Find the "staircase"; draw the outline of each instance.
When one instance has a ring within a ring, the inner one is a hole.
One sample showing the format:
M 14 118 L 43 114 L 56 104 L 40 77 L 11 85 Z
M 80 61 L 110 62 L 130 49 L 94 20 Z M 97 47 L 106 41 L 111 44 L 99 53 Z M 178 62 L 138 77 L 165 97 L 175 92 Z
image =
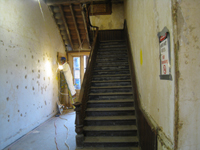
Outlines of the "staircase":
M 102 150 L 100 149 L 117 150 L 139 150 L 139 141 L 137 135 L 137 131 L 135 111 L 134 105 L 133 92 L 130 75 L 129 65 L 127 53 L 126 42 L 122 40 L 116 41 L 102 41 L 100 42 L 97 54 L 96 62 L 92 78 L 89 96 L 89 99 L 87 103 L 86 116 L 84 120 L 84 124 L 83 133 L 85 138 L 83 143 L 84 149 L 91 150 L 89 149 L 96 150 L 94 149 Z

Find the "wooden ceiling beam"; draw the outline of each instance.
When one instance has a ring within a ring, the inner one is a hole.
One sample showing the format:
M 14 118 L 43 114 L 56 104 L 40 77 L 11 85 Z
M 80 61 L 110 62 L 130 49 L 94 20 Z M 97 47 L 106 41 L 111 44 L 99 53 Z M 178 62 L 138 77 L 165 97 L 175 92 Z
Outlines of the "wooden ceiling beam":
M 74 13 L 71 3 L 70 5 L 70 9 L 72 16 L 73 21 L 74 21 L 75 28 L 77 35 L 80 47 L 82 50 L 82 47 L 80 35 L 77 25 L 77 23 Z
M 106 1 L 104 0 L 45 0 L 45 3 L 48 5 L 54 5 L 65 4 L 78 3 L 82 3 L 93 2 L 91 1 L 95 2 Z
M 82 17 L 84 22 L 84 26 L 85 28 L 87 41 L 89 46 L 90 46 L 89 33 L 88 32 L 86 20 L 86 17 L 84 13 L 83 8 L 81 12 L 82 13 Z M 82 8 L 81 4 L 80 3 L 80 8 Z
M 73 44 L 69 30 L 69 29 L 66 22 L 66 18 L 65 18 L 63 10 L 61 5 L 59 5 L 59 8 L 61 15 L 65 28 L 67 32 L 68 37 L 70 42 L 70 44 L 72 48 L 73 49 L 74 49 Z

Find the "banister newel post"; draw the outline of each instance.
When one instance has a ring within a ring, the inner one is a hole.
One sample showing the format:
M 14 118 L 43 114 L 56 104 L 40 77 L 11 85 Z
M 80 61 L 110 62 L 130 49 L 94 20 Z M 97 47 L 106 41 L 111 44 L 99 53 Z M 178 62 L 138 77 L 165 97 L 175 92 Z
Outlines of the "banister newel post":
M 82 105 L 80 102 L 75 102 L 77 103 L 73 104 L 75 107 L 74 111 L 75 110 L 76 111 L 75 126 L 76 124 L 75 129 L 76 134 L 77 132 L 76 139 L 76 143 L 77 147 L 83 147 L 84 136 L 83 133 L 83 120 L 82 116 L 83 117 L 81 113 Z

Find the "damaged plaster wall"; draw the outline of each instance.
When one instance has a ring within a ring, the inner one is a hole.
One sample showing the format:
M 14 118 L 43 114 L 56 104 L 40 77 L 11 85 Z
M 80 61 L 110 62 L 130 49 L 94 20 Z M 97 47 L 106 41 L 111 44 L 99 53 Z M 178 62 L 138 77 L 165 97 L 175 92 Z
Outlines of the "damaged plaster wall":
M 200 1 L 196 0 L 178 0 L 177 17 L 177 21 L 178 29 L 177 31 L 179 43 L 178 60 L 180 77 L 179 75 L 179 113 L 178 136 L 178 150 L 196 150 L 200 149 L 200 127 L 199 129 L 200 123 L 200 91 L 200 77 L 199 79 L 200 71 L 200 59 L 199 61 L 200 53 L 200 20 L 199 16 L 200 12 Z
M 2 149 L 16 140 L 55 114 L 57 111 L 56 101 L 58 100 L 58 81 L 56 80 L 57 60 L 57 52 L 65 53 L 65 49 L 62 43 L 62 41 L 55 23 L 47 6 L 42 0 L 41 3 L 42 12 L 41 12 L 38 1 L 32 0 L 22 0 L 18 1 L 8 0 L 0 0 L 0 70 L 1 74 L 0 83 L 0 149 Z
M 174 82 L 175 74 L 174 53 L 173 34 L 172 11 L 171 0 L 125 0 L 124 7 L 125 13 L 125 19 L 127 20 L 127 24 L 129 33 L 129 37 L 131 44 L 131 48 L 133 56 L 134 63 L 136 71 L 137 82 L 141 103 L 143 109 L 145 113 L 149 118 L 152 123 L 159 129 L 158 136 L 158 150 L 173 149 L 174 139 L 174 90 L 175 80 Z M 168 80 L 160 80 L 160 69 L 159 46 L 159 41 L 157 35 L 166 25 L 170 33 L 171 39 L 170 38 L 171 46 L 171 67 L 172 81 Z
M 112 14 L 110 15 L 102 15 L 90 16 L 90 20 L 92 25 L 94 26 L 98 26 L 99 28 L 99 30 L 103 30 L 116 29 L 123 29 L 124 23 L 124 9 L 123 4 L 119 3 L 120 4 L 112 4 Z

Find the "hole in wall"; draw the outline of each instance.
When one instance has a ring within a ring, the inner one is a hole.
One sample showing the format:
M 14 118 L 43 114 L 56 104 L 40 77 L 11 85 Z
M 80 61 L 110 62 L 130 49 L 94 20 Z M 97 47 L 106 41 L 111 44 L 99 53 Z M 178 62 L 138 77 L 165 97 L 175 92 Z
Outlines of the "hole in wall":
M 38 63 L 40 63 L 40 60 L 38 60 Z
M 34 70 L 32 70 L 32 73 L 34 73 Z
M 25 75 L 25 80 L 27 77 L 27 75 Z
M 25 89 L 27 89 L 27 86 L 25 86 Z
M 34 58 L 33 54 L 32 56 L 32 60 Z
M 8 118 L 8 123 L 10 121 Z
M 16 64 L 16 67 L 18 67 L 18 64 Z
M 18 89 L 19 87 L 17 84 L 16 88 Z
M 9 97 L 5 98 L 8 100 L 6 101 L 9 101 Z
M 8 115 L 8 117 L 9 119 L 10 115 Z
M 25 68 L 26 70 L 26 67 Z
M 20 110 L 17 111 L 20 112 Z
M 32 90 L 34 90 L 34 87 L 32 87 Z
M 40 70 L 37 71 L 40 72 Z
M 20 116 L 23 116 L 21 113 Z

